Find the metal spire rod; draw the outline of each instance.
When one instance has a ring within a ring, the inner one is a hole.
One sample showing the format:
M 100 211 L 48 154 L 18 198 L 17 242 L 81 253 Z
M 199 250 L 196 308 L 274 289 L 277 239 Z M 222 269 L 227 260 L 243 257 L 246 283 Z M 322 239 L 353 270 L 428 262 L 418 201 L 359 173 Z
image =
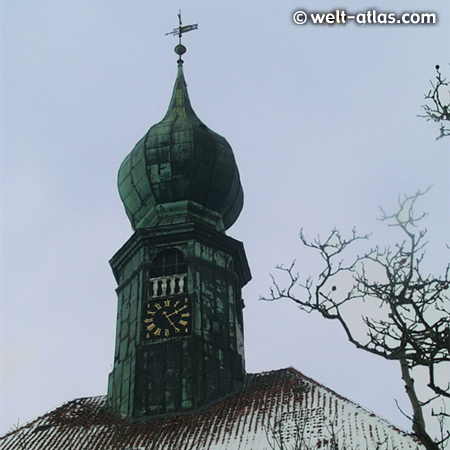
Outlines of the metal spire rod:
M 179 43 L 174 50 L 179 56 L 178 63 L 180 67 L 184 63 L 181 57 L 186 51 L 186 47 L 181 44 L 182 35 L 187 32 L 198 29 L 198 24 L 194 24 L 185 26 L 182 25 L 181 10 L 180 10 L 178 15 L 179 21 L 179 27 L 174 29 L 170 32 L 169 32 L 164 35 L 174 35 L 174 36 L 178 35 L 179 39 Z

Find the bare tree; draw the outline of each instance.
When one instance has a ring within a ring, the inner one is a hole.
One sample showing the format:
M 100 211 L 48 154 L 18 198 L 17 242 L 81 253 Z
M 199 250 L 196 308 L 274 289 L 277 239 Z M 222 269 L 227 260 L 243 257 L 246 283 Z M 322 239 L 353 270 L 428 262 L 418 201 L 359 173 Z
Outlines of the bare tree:
M 425 94 L 425 99 L 429 101 L 429 104 L 421 105 L 426 114 L 418 116 L 424 118 L 428 121 L 432 121 L 440 123 L 440 133 L 436 140 L 446 136 L 450 136 L 450 98 L 449 83 L 446 79 L 442 77 L 440 70 L 440 66 L 437 64 L 435 68 L 437 73 L 435 82 L 430 80 L 431 88 L 427 94 Z
M 16 425 L 13 425 L 10 430 L 10 433 L 16 433 L 18 437 L 18 443 L 20 450 L 28 450 L 28 445 L 27 441 L 29 440 L 26 435 L 25 430 L 25 426 L 20 426 L 20 424 L 19 420 L 18 420 Z
M 443 449 L 450 440 L 450 431 L 442 427 L 442 436 L 436 441 L 427 433 L 423 407 L 438 398 L 450 398 L 450 389 L 448 373 L 450 358 L 450 313 L 449 280 L 450 264 L 445 267 L 441 276 L 424 275 L 421 267 L 425 254 L 427 229 L 419 229 L 418 224 L 427 214 L 415 215 L 414 208 L 416 200 L 429 190 L 399 199 L 399 209 L 393 214 L 387 214 L 383 211 L 380 219 L 390 226 L 399 228 L 405 239 L 393 247 L 381 248 L 377 246 L 361 256 L 354 257 L 347 265 L 343 260 L 345 250 L 357 241 L 369 239 L 369 235 L 358 235 L 354 229 L 349 238 L 345 238 L 335 228 L 326 239 L 317 238 L 309 242 L 301 231 L 300 238 L 305 246 L 316 251 L 323 261 L 324 267 L 315 281 L 310 276 L 303 284 L 295 268 L 295 261 L 288 267 L 276 266 L 288 278 L 282 286 L 274 277 L 270 297 L 263 300 L 275 300 L 285 298 L 292 300 L 305 312 L 317 311 L 325 318 L 339 322 L 349 341 L 359 348 L 389 360 L 399 361 L 402 376 L 413 413 L 411 418 L 413 432 L 428 450 Z M 426 399 L 420 400 L 413 376 L 413 368 L 426 368 L 428 375 L 428 386 L 434 393 Z M 351 310 L 360 305 L 372 307 L 370 314 L 361 316 L 367 333 L 361 335 L 352 324 Z M 442 410 L 436 414 L 441 422 L 449 416 Z
M 273 421 L 269 418 L 267 426 L 265 427 L 269 450 L 360 450 L 364 449 L 385 450 L 396 449 L 395 443 L 390 441 L 387 437 L 384 441 L 379 441 L 375 435 L 369 435 L 365 436 L 365 443 L 356 443 L 347 437 L 343 428 L 336 425 L 336 417 L 327 417 L 323 423 L 323 430 L 320 437 L 306 430 L 310 425 L 313 430 L 317 426 L 313 422 L 312 417 L 291 415 L 290 417 L 285 413 L 276 415 Z
M 316 439 L 311 434 L 306 431 L 306 420 L 294 416 L 291 421 L 287 420 L 283 415 L 278 415 L 271 424 L 270 418 L 266 429 L 266 433 L 268 444 L 271 450 L 348 450 L 347 446 L 338 447 L 336 435 L 332 429 L 329 434 L 328 438 Z

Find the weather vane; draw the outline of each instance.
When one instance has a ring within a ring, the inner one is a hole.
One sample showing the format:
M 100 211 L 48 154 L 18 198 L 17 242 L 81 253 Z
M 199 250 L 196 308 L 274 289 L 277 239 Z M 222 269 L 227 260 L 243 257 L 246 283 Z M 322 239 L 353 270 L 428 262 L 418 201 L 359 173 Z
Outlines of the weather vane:
M 195 24 L 183 26 L 181 16 L 181 9 L 178 14 L 179 22 L 179 27 L 175 28 L 170 32 L 169 32 L 164 35 L 171 35 L 175 36 L 178 35 L 179 39 L 179 44 L 175 47 L 174 51 L 179 55 L 178 63 L 180 64 L 184 63 L 181 57 L 186 51 L 186 47 L 181 44 L 182 34 L 190 31 L 198 29 L 198 24 Z

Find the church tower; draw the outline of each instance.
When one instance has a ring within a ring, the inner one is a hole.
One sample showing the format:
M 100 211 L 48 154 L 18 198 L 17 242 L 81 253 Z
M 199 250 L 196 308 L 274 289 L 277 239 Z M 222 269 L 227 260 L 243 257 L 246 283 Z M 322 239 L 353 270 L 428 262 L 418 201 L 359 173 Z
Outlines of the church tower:
M 174 50 L 179 54 L 177 75 L 168 111 L 162 120 L 151 128 L 124 160 L 118 173 L 118 189 L 135 233 L 110 261 L 117 282 L 118 308 L 114 365 L 108 384 L 108 405 L 131 419 L 135 419 L 193 410 L 241 389 L 245 379 L 241 288 L 250 280 L 251 276 L 242 243 L 226 235 L 225 231 L 237 220 L 243 205 L 243 193 L 233 152 L 227 141 L 204 125 L 193 111 L 188 95 L 181 56 L 187 50 L 180 43 Z
M 186 50 L 180 43 L 174 49 L 179 56 L 178 71 L 169 107 L 163 119 L 149 130 L 122 163 L 118 175 L 119 192 L 134 233 L 110 261 L 117 284 L 118 307 L 114 367 L 109 376 L 107 395 L 74 399 L 24 425 L 15 427 L 0 439 L 0 450 L 91 450 L 129 449 L 256 450 L 270 448 L 346 448 L 366 450 L 425 450 L 417 439 L 292 368 L 253 374 L 245 373 L 241 288 L 252 278 L 242 243 L 226 235 L 226 231 L 237 219 L 243 207 L 243 193 L 233 152 L 228 142 L 201 122 L 191 106 L 184 77 L 182 56 Z M 195 24 L 183 28 L 180 16 L 180 27 L 169 34 L 179 34 L 195 29 Z

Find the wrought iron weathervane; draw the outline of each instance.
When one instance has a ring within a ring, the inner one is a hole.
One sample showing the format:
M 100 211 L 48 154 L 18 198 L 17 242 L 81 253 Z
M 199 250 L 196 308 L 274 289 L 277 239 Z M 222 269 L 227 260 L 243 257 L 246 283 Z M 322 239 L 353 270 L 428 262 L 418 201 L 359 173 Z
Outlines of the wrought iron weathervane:
M 181 9 L 178 14 L 179 22 L 179 27 L 175 28 L 170 32 L 169 32 L 164 35 L 172 35 L 174 36 L 178 35 L 179 39 L 179 44 L 175 47 L 174 51 L 179 55 L 178 63 L 180 64 L 184 63 L 181 57 L 186 51 L 186 47 L 181 44 L 181 40 L 183 33 L 198 29 L 198 24 L 195 24 L 183 26 L 181 16 Z

